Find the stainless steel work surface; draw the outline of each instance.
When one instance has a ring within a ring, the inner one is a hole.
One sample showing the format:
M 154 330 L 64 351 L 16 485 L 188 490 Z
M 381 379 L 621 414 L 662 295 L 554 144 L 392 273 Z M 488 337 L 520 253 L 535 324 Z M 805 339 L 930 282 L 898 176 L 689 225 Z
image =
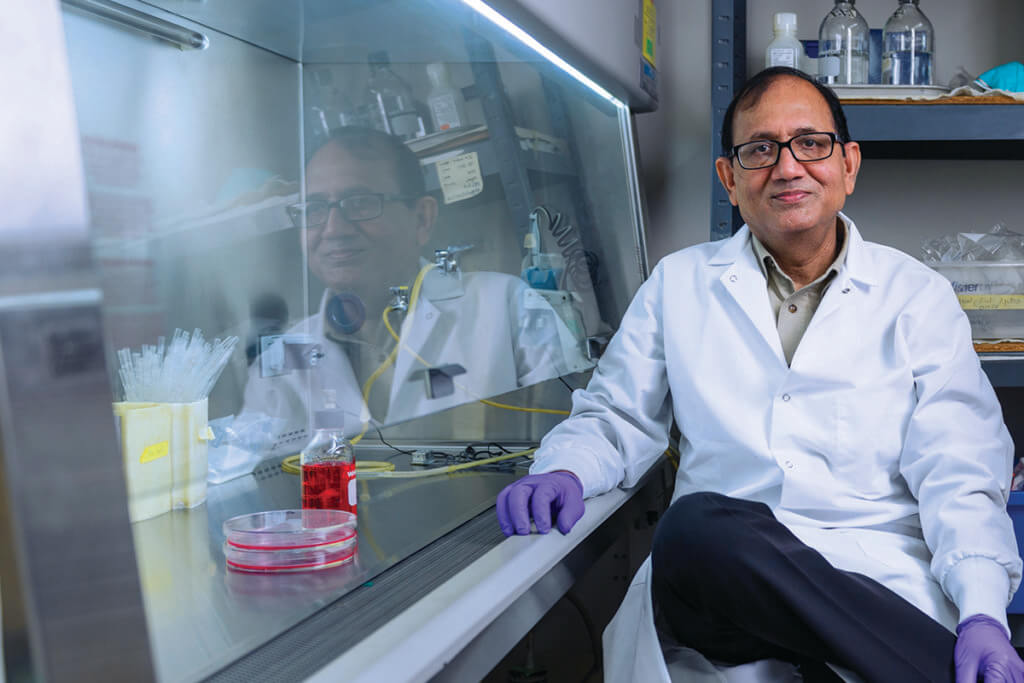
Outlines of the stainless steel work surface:
M 493 505 L 497 492 L 514 478 L 511 473 L 493 472 L 463 473 L 419 479 L 363 481 L 359 483 L 359 524 L 357 560 L 351 564 L 327 570 L 271 575 L 225 570 L 222 521 L 236 515 L 263 510 L 299 508 L 299 477 L 282 472 L 276 460 L 259 467 L 254 473 L 210 488 L 207 502 L 191 510 L 179 510 L 132 525 L 158 678 L 162 682 L 193 681 L 215 672 L 376 576 L 380 572 Z

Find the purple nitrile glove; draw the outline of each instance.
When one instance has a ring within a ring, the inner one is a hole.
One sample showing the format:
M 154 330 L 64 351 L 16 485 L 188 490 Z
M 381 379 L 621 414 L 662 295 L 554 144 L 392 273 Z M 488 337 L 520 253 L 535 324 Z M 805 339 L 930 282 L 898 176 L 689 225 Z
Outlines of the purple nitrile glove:
M 954 657 L 956 673 L 956 683 L 976 683 L 979 676 L 987 683 L 1024 683 L 1024 664 L 1010 643 L 1007 633 L 1000 623 L 987 615 L 975 614 L 961 622 L 956 629 L 958 638 L 955 646 Z
M 552 515 L 556 515 L 557 528 L 566 535 L 584 513 L 583 488 L 578 478 L 568 471 L 555 471 L 536 475 L 528 475 L 505 487 L 498 495 L 496 509 L 500 528 L 507 537 L 514 534 L 527 535 L 531 532 L 530 519 L 531 513 L 539 533 L 546 534 L 552 529 Z

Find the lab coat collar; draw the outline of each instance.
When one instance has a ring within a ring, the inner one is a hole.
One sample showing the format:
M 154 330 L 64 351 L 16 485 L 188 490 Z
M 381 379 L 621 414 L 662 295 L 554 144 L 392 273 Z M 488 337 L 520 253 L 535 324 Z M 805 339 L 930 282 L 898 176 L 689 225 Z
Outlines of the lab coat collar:
M 877 285 L 877 276 L 871 256 L 853 221 L 841 212 L 837 216 L 846 223 L 849 243 L 845 262 L 841 268 L 837 279 L 845 286 L 850 279 L 869 286 Z M 746 252 L 752 252 L 749 227 L 746 224 L 730 238 L 724 240 L 722 245 L 709 261 L 709 265 L 714 266 L 731 265 L 744 258 Z M 757 267 L 756 260 L 752 260 L 753 265 Z

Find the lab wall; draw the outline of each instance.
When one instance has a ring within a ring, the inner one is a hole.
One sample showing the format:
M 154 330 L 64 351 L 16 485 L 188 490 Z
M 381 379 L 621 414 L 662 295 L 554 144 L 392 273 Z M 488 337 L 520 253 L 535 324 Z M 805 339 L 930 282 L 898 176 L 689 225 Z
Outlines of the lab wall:
M 710 232 L 710 200 L 713 152 L 710 137 L 710 54 L 711 0 L 681 0 L 660 3 L 659 21 L 662 38 L 659 65 L 662 93 L 659 111 L 636 116 L 641 152 L 641 165 L 649 212 L 647 240 L 651 264 L 673 250 L 708 240 Z M 999 222 L 1024 233 L 1019 203 L 1019 179 L 1024 177 L 1024 161 L 930 160 L 866 160 L 863 164 L 857 187 L 845 208 L 867 239 L 890 245 L 919 258 L 921 243 L 944 234 L 986 229 Z M 980 0 L 968 4 L 921 0 L 920 6 L 936 27 L 936 82 L 946 85 L 959 65 L 976 74 L 1007 61 L 1024 59 L 1020 28 L 1024 23 L 1024 4 L 1016 0 Z M 829 0 L 748 0 L 747 63 L 749 75 L 763 67 L 763 52 L 771 38 L 772 15 L 778 11 L 795 11 L 799 19 L 798 38 L 817 38 L 818 25 L 833 3 Z M 873 28 L 881 28 L 896 5 L 895 0 L 858 0 L 856 5 Z
M 709 240 L 710 233 L 710 199 L 712 175 L 710 100 L 711 0 L 672 0 L 659 3 L 659 30 L 661 37 L 658 65 L 660 84 L 660 102 L 657 111 L 636 115 L 641 179 L 647 201 L 648 223 L 646 236 L 649 262 L 652 267 L 665 255 L 678 249 Z

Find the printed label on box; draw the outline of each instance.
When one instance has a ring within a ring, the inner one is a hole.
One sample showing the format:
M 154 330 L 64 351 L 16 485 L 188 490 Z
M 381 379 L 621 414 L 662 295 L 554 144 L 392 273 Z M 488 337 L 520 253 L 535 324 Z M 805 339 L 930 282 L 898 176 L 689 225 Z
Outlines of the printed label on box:
M 483 188 L 483 181 L 477 153 L 471 152 L 436 162 L 436 168 L 445 204 L 449 204 L 472 197 L 482 192 Z
M 962 308 L 966 310 L 1024 310 L 1024 295 L 1018 294 L 990 294 L 986 295 L 974 294 L 958 294 L 957 296 Z

